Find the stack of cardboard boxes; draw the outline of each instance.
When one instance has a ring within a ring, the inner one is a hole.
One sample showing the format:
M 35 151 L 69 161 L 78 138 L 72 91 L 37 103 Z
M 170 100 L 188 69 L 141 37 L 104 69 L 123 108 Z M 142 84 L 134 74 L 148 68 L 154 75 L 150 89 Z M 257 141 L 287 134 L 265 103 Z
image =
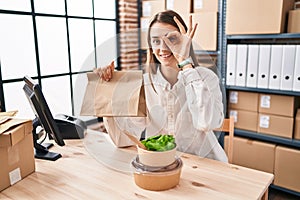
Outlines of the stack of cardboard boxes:
M 193 45 L 195 50 L 200 50 L 213 51 L 217 50 L 217 40 L 218 6 L 218 0 L 189 0 L 185 1 L 179 0 L 142 0 L 142 11 L 143 15 L 141 19 L 141 49 L 148 49 L 147 40 L 147 31 L 150 19 L 154 15 L 158 12 L 171 9 L 179 13 L 184 20 L 188 26 L 188 16 L 191 15 L 193 16 L 193 23 L 198 23 L 198 27 L 195 33 L 193 40 Z
M 299 103 L 300 103 L 299 98 L 292 96 L 268 94 L 252 92 L 236 91 L 229 91 L 229 100 L 228 105 L 229 114 L 235 116 L 235 128 L 255 132 L 258 134 L 265 134 L 292 140 L 300 139 L 300 114 Z M 300 177 L 297 166 L 300 164 L 300 152 L 299 150 L 286 147 L 273 143 L 269 143 L 240 137 L 234 137 L 233 163 L 236 164 L 272 173 L 275 175 L 274 184 L 289 189 L 300 192 Z M 225 151 L 227 148 L 228 138 L 226 136 L 225 141 Z
M 241 129 L 266 134 L 292 139 L 293 137 L 294 120 L 297 109 L 300 105 L 299 98 L 293 96 L 270 94 L 258 93 L 254 92 L 236 91 L 229 91 L 229 99 L 228 106 L 229 114 L 235 116 L 235 127 Z

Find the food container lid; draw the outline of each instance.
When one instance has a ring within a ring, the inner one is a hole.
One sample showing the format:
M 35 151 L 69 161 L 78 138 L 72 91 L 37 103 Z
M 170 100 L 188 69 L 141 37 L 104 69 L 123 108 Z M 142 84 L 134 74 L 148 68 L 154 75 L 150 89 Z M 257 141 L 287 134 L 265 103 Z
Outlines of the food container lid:
M 137 156 L 132 160 L 131 164 L 135 171 L 135 172 L 142 173 L 163 173 L 177 171 L 177 170 L 182 168 L 183 163 L 181 159 L 182 158 L 176 157 L 176 158 L 174 162 L 169 165 L 162 167 L 156 167 L 145 165 L 139 162 L 139 157 Z

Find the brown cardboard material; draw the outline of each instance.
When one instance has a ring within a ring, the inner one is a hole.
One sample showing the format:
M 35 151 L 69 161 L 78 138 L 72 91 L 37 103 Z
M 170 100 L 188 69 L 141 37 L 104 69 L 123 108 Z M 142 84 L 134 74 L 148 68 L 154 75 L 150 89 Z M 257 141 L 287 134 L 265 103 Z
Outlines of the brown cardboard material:
M 300 33 L 300 9 L 296 9 L 298 10 L 293 10 L 289 11 L 288 26 L 288 31 L 286 32 L 291 33 Z
M 230 109 L 234 109 L 245 110 L 250 111 L 257 112 L 258 110 L 259 93 L 252 92 L 236 91 L 229 91 L 229 95 L 228 106 Z
M 33 145 L 32 132 L 32 120 L 23 120 L 23 123 L 19 123 L 20 120 L 11 119 L 9 124 L 13 124 L 14 120 L 16 124 L 7 129 L 0 134 L 0 161 L 1 165 L 0 170 L 0 175 L 1 179 L 0 184 L 0 191 L 14 184 L 28 175 L 35 171 L 35 165 Z
M 294 117 L 296 111 L 299 106 L 299 99 L 293 96 L 289 96 L 270 94 L 260 94 L 259 99 L 259 112 L 261 113 L 265 113 L 274 115 L 278 115 L 290 117 Z
M 295 119 L 294 134 L 294 139 L 300 140 L 300 109 L 298 109 L 297 112 Z
M 216 0 L 193 0 L 193 11 L 194 13 L 201 12 L 218 12 L 218 2 L 220 1 Z
M 288 138 L 292 138 L 293 134 L 293 131 L 294 119 L 295 118 L 282 116 L 259 113 L 258 123 L 257 132 L 262 133 Z
M 226 23 L 226 34 L 273 34 L 286 32 L 285 28 L 287 21 L 287 15 L 289 10 L 293 9 L 294 0 L 250 0 L 227 0 Z
M 188 14 L 192 13 L 192 8 L 193 10 L 192 4 L 192 0 L 184 0 L 186 1 L 178 0 L 173 0 L 171 1 L 167 1 L 167 3 L 166 8 L 169 9 L 173 10 L 180 14 L 183 18 L 184 15 L 190 15 Z
M 151 17 L 157 13 L 165 10 L 166 5 L 164 0 L 143 0 L 142 3 L 142 13 L 143 17 Z
M 300 161 L 300 151 L 295 149 L 288 148 L 279 146 L 276 147 L 275 155 L 274 180 L 274 185 L 275 185 L 289 189 L 295 191 L 300 192 L 300 175 L 299 171 Z
M 217 12 L 203 12 L 199 13 L 192 13 L 193 21 L 194 23 L 198 23 L 198 25 L 197 29 L 193 38 L 193 46 L 195 50 L 204 50 L 215 51 L 217 48 L 217 23 L 218 21 Z
M 271 144 L 254 140 L 247 139 L 235 136 L 233 142 L 233 164 L 235 164 L 255 169 L 271 173 L 274 173 L 273 168 L 274 170 L 275 154 L 275 144 Z M 228 146 L 228 136 L 225 136 L 224 141 L 224 146 L 225 152 L 227 152 Z
M 142 116 L 146 116 L 146 105 L 144 88 L 143 83 L 143 77 L 142 70 L 134 70 L 130 71 L 115 71 L 113 75 L 111 80 L 107 82 L 103 80 L 96 74 L 92 72 L 87 73 L 88 78 L 88 82 L 85 93 L 81 110 L 81 115 L 96 116 L 100 117 L 117 116 L 124 116 L 131 117 Z
M 230 116 L 234 116 L 235 120 L 235 128 L 252 131 L 257 132 L 258 114 L 257 112 L 249 111 L 234 109 L 229 109 L 229 114 Z

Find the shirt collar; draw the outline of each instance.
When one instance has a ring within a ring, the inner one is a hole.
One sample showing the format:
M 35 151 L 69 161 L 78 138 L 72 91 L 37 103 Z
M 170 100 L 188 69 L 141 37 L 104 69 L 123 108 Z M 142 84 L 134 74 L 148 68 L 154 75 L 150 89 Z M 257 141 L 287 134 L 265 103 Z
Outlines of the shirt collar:
M 159 68 L 158 66 L 157 71 L 154 81 L 154 85 L 156 85 L 163 88 L 164 90 L 168 90 L 169 89 L 170 91 L 171 86 L 169 82 L 164 78 L 161 72 L 160 67 Z
M 162 89 L 167 90 L 171 90 L 171 85 L 164 77 L 161 72 L 160 67 L 158 67 L 157 70 L 157 72 L 154 79 L 152 80 L 156 83 L 153 83 L 159 85 Z M 180 87 L 184 85 L 182 85 L 181 70 L 178 75 L 178 80 L 173 87 L 173 89 L 180 88 Z

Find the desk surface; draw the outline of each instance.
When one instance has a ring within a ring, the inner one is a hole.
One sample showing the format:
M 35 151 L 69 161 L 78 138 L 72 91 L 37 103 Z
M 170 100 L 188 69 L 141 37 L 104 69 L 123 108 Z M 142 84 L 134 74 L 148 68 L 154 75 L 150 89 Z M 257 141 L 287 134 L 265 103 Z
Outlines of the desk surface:
M 89 131 L 84 140 L 66 140 L 66 146 L 62 147 L 56 145 L 50 150 L 61 153 L 63 157 L 54 162 L 50 161 L 36 159 L 36 171 L 14 185 L 8 188 L 0 193 L 0 199 L 109 199 L 200 199 L 220 199 L 224 200 L 245 199 L 260 199 L 267 190 L 273 179 L 273 175 L 271 174 L 235 165 L 228 164 L 187 154 L 181 154 L 183 166 L 179 185 L 172 189 L 158 192 L 144 190 L 135 185 L 132 173 L 128 171 L 129 161 L 135 155 L 135 151 L 126 149 L 119 149 L 113 146 L 106 134 L 98 132 Z M 113 165 L 118 167 L 110 167 Z

